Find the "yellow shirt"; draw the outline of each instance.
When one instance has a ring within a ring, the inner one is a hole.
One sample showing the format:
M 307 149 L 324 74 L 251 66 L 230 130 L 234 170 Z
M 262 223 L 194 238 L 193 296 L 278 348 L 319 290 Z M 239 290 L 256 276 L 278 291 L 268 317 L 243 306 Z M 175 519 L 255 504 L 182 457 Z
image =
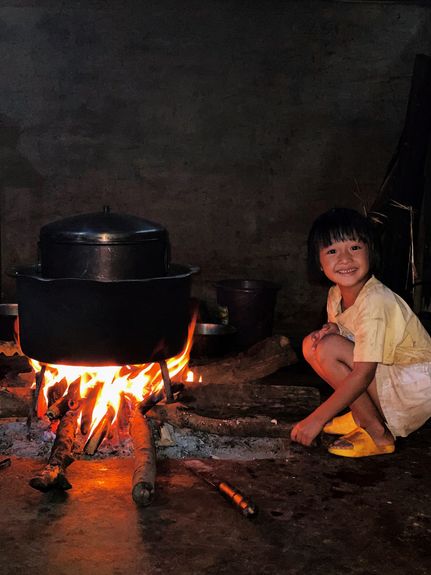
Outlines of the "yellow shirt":
M 396 364 L 407 365 L 427 362 L 431 362 L 431 338 L 416 316 L 405 301 L 373 276 L 367 282 L 360 291 L 354 304 L 343 312 L 341 306 L 341 292 L 337 286 L 330 287 L 327 303 L 328 320 L 337 324 L 341 334 L 354 342 L 353 361 L 358 362 L 374 362 L 390 365 Z

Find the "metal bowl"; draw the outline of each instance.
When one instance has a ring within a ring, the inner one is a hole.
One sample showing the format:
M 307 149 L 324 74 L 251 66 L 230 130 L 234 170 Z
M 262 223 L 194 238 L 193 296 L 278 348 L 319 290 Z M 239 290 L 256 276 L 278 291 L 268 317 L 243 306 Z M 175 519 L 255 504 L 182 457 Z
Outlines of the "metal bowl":
M 18 316 L 18 304 L 16 303 L 4 303 L 0 304 L 0 316 L 14 316 L 14 317 Z
M 233 326 L 224 324 L 206 323 L 197 323 L 195 329 L 191 354 L 192 358 L 216 357 L 220 357 L 229 353 L 232 349 L 233 340 L 236 330 Z

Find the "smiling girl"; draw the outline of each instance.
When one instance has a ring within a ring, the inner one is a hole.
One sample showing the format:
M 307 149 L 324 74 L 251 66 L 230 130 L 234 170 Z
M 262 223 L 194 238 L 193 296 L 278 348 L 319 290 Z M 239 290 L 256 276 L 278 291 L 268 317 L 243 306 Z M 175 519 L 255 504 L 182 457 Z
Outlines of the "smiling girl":
M 373 228 L 368 219 L 353 210 L 340 208 L 324 213 L 313 223 L 308 240 L 309 263 L 322 272 L 334 284 L 329 291 L 327 303 L 328 323 L 307 336 L 303 343 L 304 357 L 322 379 L 326 381 L 334 390 L 331 396 L 312 413 L 292 428 L 291 439 L 308 446 L 321 431 L 340 436 L 329 448 L 329 453 L 349 457 L 360 457 L 393 453 L 395 449 L 395 437 L 404 437 L 420 427 L 431 415 L 431 338 L 406 302 L 379 281 L 374 275 L 378 262 L 378 251 Z M 334 417 L 348 406 L 350 410 L 342 416 Z

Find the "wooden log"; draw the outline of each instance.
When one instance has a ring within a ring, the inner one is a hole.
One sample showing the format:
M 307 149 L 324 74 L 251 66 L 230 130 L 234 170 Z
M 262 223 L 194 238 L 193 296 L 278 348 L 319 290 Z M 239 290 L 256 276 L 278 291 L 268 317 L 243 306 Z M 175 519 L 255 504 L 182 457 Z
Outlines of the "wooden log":
M 209 417 L 201 415 L 191 410 L 184 405 L 177 403 L 175 404 L 157 405 L 149 413 L 149 417 L 152 417 L 161 423 L 169 423 L 178 428 L 186 428 L 201 432 L 225 436 L 248 437 L 277 437 L 290 438 L 290 433 L 294 423 L 292 422 L 276 422 L 271 417 L 263 416 L 224 418 Z
M 81 433 L 86 436 L 91 427 L 92 417 L 95 404 L 96 404 L 97 398 L 103 386 L 103 382 L 97 382 L 88 392 L 85 398 L 84 406 L 82 411 L 81 426 Z
M 66 395 L 59 394 L 62 389 L 64 394 L 68 384 L 64 378 L 53 387 L 58 389 L 53 395 L 58 397 L 48 408 L 45 414 L 51 421 L 62 418 L 68 410 L 76 410 L 80 407 L 81 403 L 80 404 L 81 399 L 79 395 L 79 378 L 70 384 Z
M 271 374 L 283 367 L 297 363 L 298 359 L 296 354 L 292 347 L 288 338 L 284 336 L 277 335 L 266 339 L 250 348 L 247 352 L 201 365 L 196 364 L 189 367 L 194 376 L 194 382 L 186 385 L 199 385 L 199 379 L 205 382 L 229 384 L 240 383 L 245 383 L 258 380 Z
M 69 409 L 69 400 L 67 396 L 63 396 L 58 399 L 50 406 L 46 412 L 46 415 L 51 421 L 62 418 Z
M 47 406 L 45 397 L 43 393 L 40 393 L 43 385 L 44 377 L 46 369 L 46 365 L 42 365 L 41 370 L 35 374 L 35 387 L 33 390 L 33 405 L 32 409 L 29 413 L 29 427 L 31 426 L 31 422 L 33 415 L 37 413 L 38 417 L 42 417 L 46 411 Z
M 185 390 L 181 396 L 181 402 L 192 408 L 196 412 L 205 415 L 213 414 L 217 417 L 226 418 L 244 415 L 270 415 L 276 417 L 281 414 L 284 419 L 298 419 L 307 415 L 321 404 L 320 391 L 314 386 L 295 386 L 252 383 L 241 383 L 226 385 L 206 383 Z
M 180 428 L 187 428 L 211 434 L 247 437 L 289 437 L 293 422 L 303 418 L 319 406 L 321 401 L 319 390 L 310 386 L 277 386 L 261 384 L 202 385 L 192 388 L 189 395 L 187 391 L 183 395 L 183 401 L 194 399 L 190 405 L 179 403 L 171 405 L 157 405 L 149 412 L 149 416 L 154 418 L 161 423 L 169 423 Z
M 153 407 L 164 399 L 168 399 L 166 396 L 166 391 L 164 387 L 158 391 L 152 393 L 140 402 L 138 407 L 142 415 L 144 415 L 153 408 Z M 181 383 L 171 383 L 171 390 L 172 394 L 176 393 L 183 390 L 185 386 Z
M 130 420 L 134 411 L 134 407 L 136 403 L 136 400 L 124 393 L 121 393 L 120 406 L 119 404 L 118 412 L 117 425 L 120 437 L 123 437 L 128 431 Z
M 32 384 L 34 380 L 34 371 L 26 357 L 21 355 L 4 356 L 1 352 L 1 344 L 0 346 L 0 378 L 3 382 L 5 380 L 8 382 L 4 385 L 11 386 L 20 386 Z
M 51 387 L 48 391 L 48 406 L 52 406 L 56 401 L 63 397 L 67 388 L 67 383 L 66 378 L 62 378 L 61 380 Z
M 32 390 L 29 388 L 0 388 L 0 418 L 11 417 L 26 417 L 31 409 L 32 403 Z
M 72 488 L 72 486 L 66 477 L 65 472 L 68 466 L 74 461 L 73 450 L 77 425 L 77 411 L 68 411 L 62 418 L 58 427 L 56 437 L 51 452 L 48 463 L 43 470 L 29 481 L 30 486 L 40 491 L 44 492 L 54 488 L 65 490 Z
M 88 439 L 84 447 L 83 451 L 88 455 L 94 455 L 104 439 L 109 433 L 111 426 L 112 422 L 115 417 L 115 412 L 114 408 L 110 405 L 108 405 L 106 413 L 97 425 L 91 435 Z
M 135 466 L 132 481 L 132 497 L 136 504 L 140 506 L 147 506 L 152 502 L 155 492 L 156 462 L 156 451 L 151 428 L 147 419 L 137 407 L 130 423 L 130 434 L 132 439 L 134 450 Z

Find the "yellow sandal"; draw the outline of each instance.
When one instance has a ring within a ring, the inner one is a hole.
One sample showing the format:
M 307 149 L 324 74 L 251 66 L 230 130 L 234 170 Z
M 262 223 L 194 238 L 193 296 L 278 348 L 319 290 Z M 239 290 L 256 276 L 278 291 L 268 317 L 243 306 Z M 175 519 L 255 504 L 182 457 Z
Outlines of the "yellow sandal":
M 339 435 L 344 435 L 349 433 L 358 427 L 358 426 L 354 419 L 351 410 L 349 412 L 343 415 L 334 418 L 323 427 L 323 432 L 328 434 Z
M 354 458 L 388 454 L 395 452 L 395 444 L 389 444 L 380 446 L 376 444 L 369 434 L 362 427 L 357 427 L 355 430 L 336 440 L 328 449 L 329 453 L 340 456 Z

